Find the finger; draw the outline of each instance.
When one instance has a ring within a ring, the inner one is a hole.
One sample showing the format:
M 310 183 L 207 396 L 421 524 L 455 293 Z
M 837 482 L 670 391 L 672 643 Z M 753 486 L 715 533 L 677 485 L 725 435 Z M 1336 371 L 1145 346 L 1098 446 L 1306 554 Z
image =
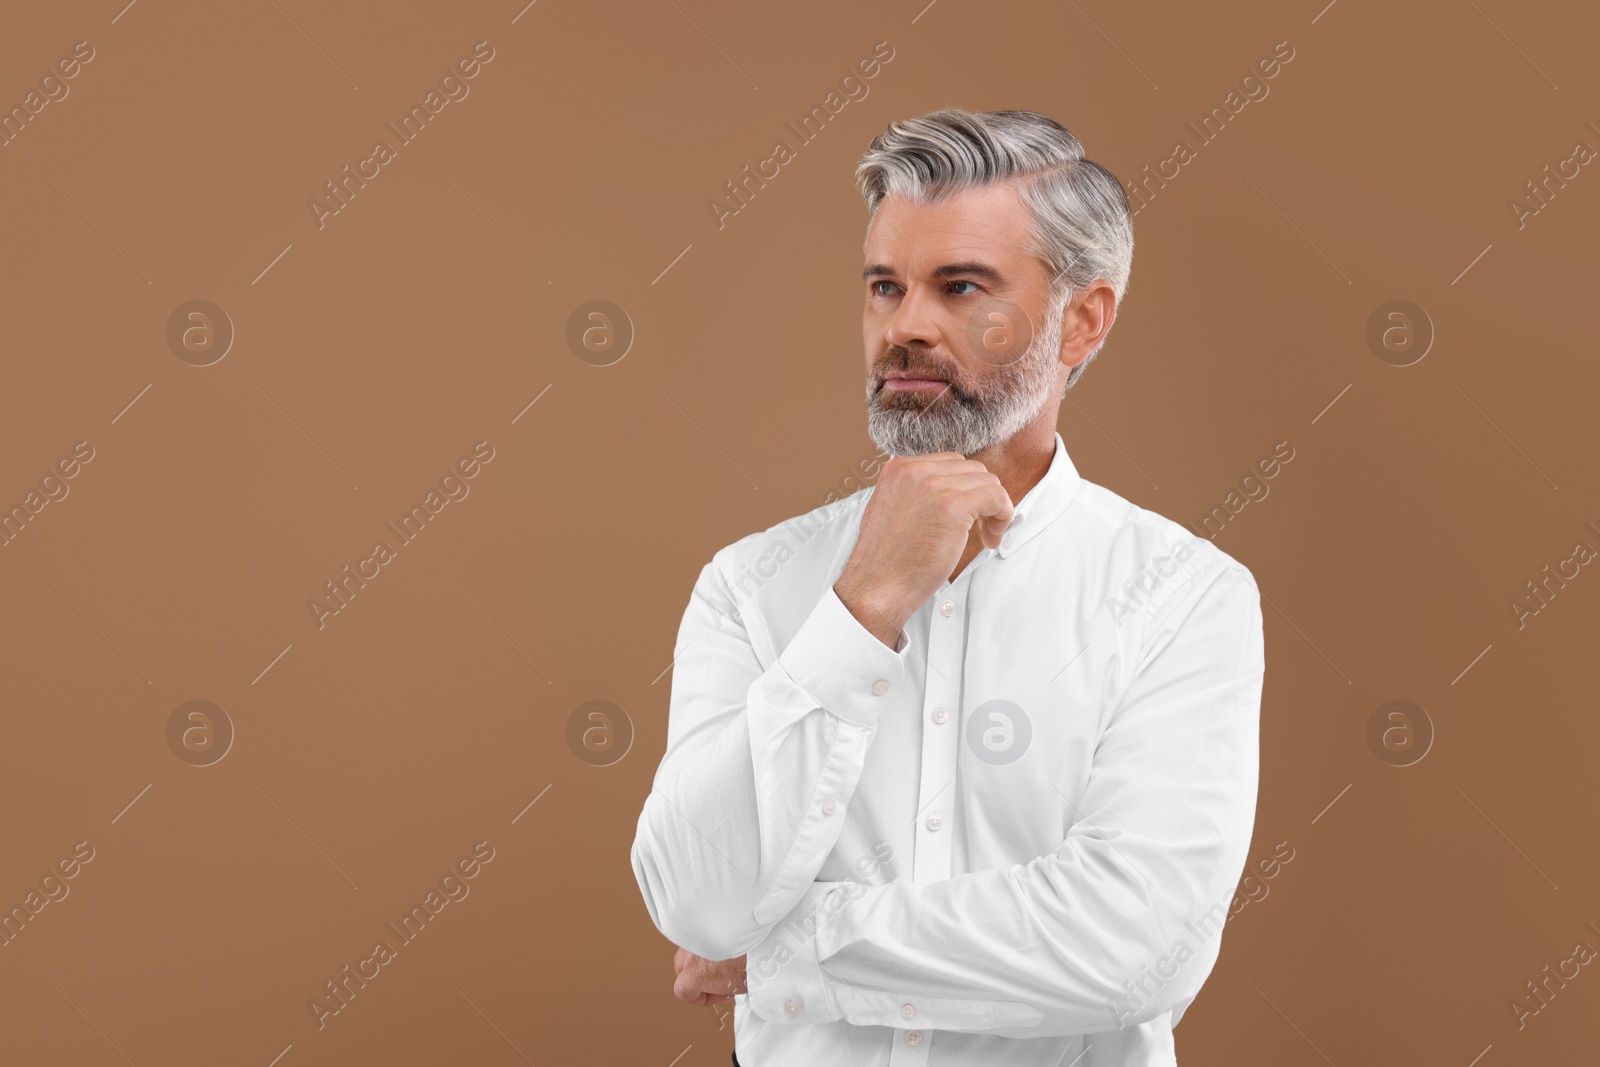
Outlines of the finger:
M 693 1005 L 699 1005 L 702 1001 L 704 994 L 699 985 L 692 975 L 686 972 L 680 972 L 674 983 L 674 994 L 686 1003 Z
M 974 520 L 979 523 L 980 540 L 989 548 L 999 548 L 1005 531 L 1010 524 L 1014 514 L 1014 507 L 1003 487 L 997 482 L 992 486 L 973 490 Z
M 965 491 L 1000 485 L 998 478 L 979 465 L 975 470 L 957 470 L 930 478 L 926 484 L 928 488 L 950 490 Z
M 957 452 L 925 454 L 916 458 L 927 461 L 924 465 L 930 468 L 929 474 L 943 473 L 947 471 L 956 472 L 968 471 L 983 472 L 988 470 L 987 466 L 979 460 L 971 459 Z
M 907 465 L 916 468 L 918 477 L 928 477 L 951 471 L 983 471 L 987 469 L 981 461 L 973 460 L 953 451 L 940 453 L 926 453 L 904 458 Z

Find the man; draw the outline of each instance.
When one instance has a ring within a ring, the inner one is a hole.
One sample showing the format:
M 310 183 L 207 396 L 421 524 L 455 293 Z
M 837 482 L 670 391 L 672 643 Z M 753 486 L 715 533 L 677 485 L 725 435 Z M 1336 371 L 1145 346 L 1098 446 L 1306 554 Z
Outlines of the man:
M 1222 924 L 1245 862 L 1255 812 L 1263 642 L 1259 594 L 1250 572 L 1211 543 L 1079 476 L 1055 427 L 1060 402 L 1104 342 L 1129 281 L 1133 228 L 1122 186 L 1061 125 L 1037 113 L 945 110 L 890 125 L 865 152 L 856 172 L 868 206 L 864 326 L 869 434 L 891 456 L 874 486 L 726 546 L 700 572 L 678 635 L 666 749 L 640 816 L 630 858 L 652 922 L 678 946 L 676 994 L 694 1005 L 734 1000 L 735 1062 L 748 1067 L 959 1065 L 1121 1067 L 1175 1063 L 1172 1029 L 1217 961 Z

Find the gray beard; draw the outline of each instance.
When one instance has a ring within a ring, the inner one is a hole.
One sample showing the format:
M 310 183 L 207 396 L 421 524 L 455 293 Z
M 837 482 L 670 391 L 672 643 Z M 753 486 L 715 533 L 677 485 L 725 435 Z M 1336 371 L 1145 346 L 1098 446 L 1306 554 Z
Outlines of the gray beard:
M 867 385 L 868 433 L 881 450 L 896 456 L 952 451 L 966 457 L 1009 439 L 1035 419 L 1053 391 L 1062 324 L 1059 307 L 1049 315 L 1041 331 L 1021 359 L 979 380 L 979 392 L 951 382 L 940 391 L 929 393 L 896 393 L 876 389 L 870 378 Z

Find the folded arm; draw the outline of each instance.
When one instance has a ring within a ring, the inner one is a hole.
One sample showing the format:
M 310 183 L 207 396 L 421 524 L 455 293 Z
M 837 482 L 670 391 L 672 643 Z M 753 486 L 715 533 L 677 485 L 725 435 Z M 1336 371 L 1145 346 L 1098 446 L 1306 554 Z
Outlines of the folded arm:
M 789 916 L 749 953 L 750 1008 L 768 1021 L 792 1025 L 833 1021 L 1031 1037 L 1092 1033 L 1142 1023 L 1191 1000 L 1215 963 L 1221 926 L 1243 866 L 1252 830 L 1257 789 L 1259 714 L 1264 668 L 1260 594 L 1247 570 L 1231 562 L 1186 582 L 1146 626 L 1134 678 L 1101 734 L 1073 827 L 1056 850 L 1029 862 L 920 884 L 904 879 L 869 887 L 815 881 Z
M 837 840 L 880 715 L 905 702 L 906 652 L 892 650 L 869 634 L 829 587 L 779 657 L 763 669 L 722 573 L 723 552 L 701 570 L 679 630 L 670 704 L 667 746 L 637 824 L 630 860 L 652 921 L 671 942 L 710 960 L 724 960 L 744 954 L 806 893 Z

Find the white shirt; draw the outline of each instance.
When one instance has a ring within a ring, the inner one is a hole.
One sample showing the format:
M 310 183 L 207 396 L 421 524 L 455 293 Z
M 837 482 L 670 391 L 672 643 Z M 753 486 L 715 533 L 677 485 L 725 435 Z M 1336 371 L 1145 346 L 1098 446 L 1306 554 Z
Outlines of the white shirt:
M 850 555 L 871 487 L 720 549 L 697 578 L 679 630 L 665 752 L 638 821 L 630 858 L 652 922 L 673 943 L 714 961 L 747 954 L 748 994 L 735 998 L 736 1053 L 743 1067 L 989 1067 L 1126 1067 L 1175 1064 L 1172 1029 L 1215 965 L 1228 906 L 1245 865 L 1255 811 L 1264 651 L 1259 593 L 1250 571 L 1207 541 L 1079 476 L 1058 433 L 1051 467 L 1019 503 L 999 550 L 984 549 L 906 622 L 896 651 L 865 630 L 831 588 Z

